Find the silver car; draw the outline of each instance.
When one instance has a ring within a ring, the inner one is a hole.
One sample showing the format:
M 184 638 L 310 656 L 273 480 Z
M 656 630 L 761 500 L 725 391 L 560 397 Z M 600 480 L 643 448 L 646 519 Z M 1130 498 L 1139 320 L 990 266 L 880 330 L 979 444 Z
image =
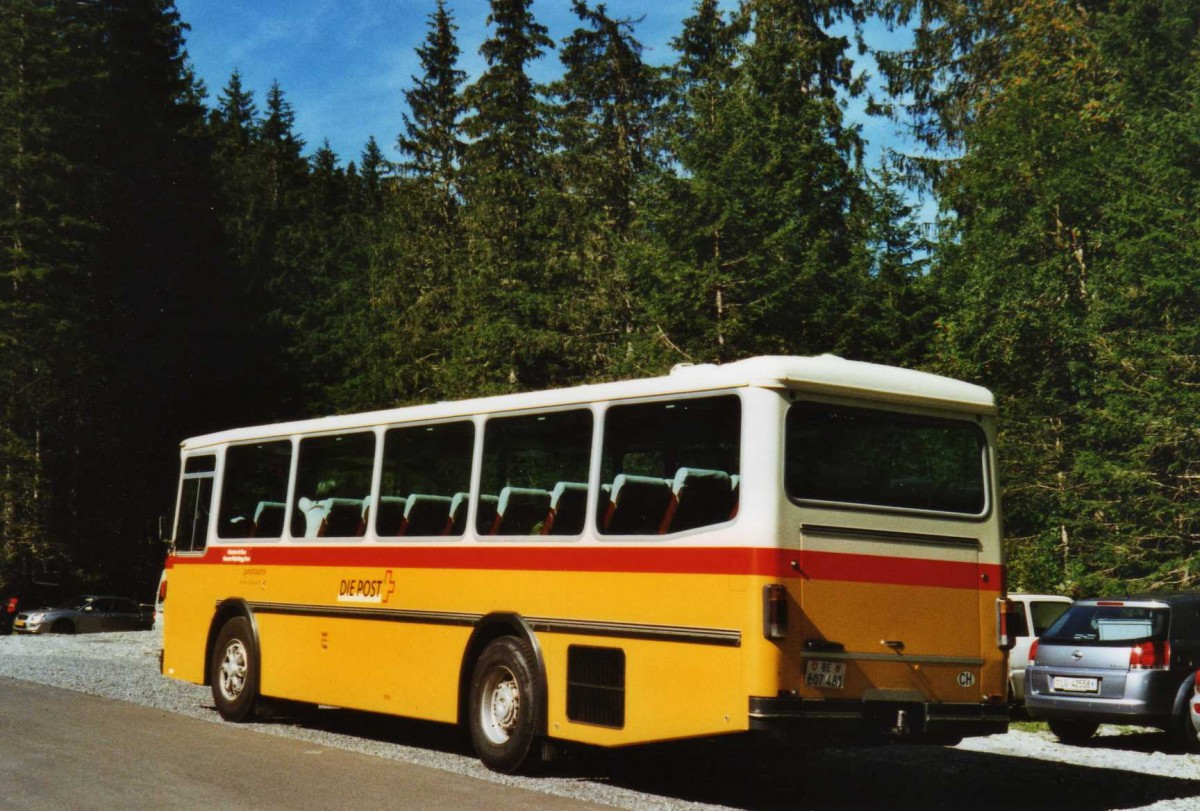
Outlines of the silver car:
M 1057 737 L 1065 743 L 1082 743 L 1092 736 L 1101 722 L 1157 727 L 1169 732 L 1182 747 L 1197 749 L 1197 737 L 1191 730 L 1189 701 L 1193 694 L 1200 651 L 1200 593 L 1079 600 L 1033 644 L 1026 674 L 1026 709 L 1031 717 L 1046 720 Z
M 76 598 L 56 607 L 39 608 L 19 613 L 13 622 L 13 632 L 26 634 L 107 632 L 137 630 L 149 630 L 153 624 L 153 616 L 151 612 L 144 610 L 134 601 L 119 597 L 88 595 Z

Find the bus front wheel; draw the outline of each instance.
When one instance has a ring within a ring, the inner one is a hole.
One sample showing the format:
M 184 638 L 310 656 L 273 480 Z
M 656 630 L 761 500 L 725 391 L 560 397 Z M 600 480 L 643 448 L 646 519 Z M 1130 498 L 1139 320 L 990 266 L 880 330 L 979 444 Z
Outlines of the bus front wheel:
M 503 773 L 513 773 L 533 766 L 537 759 L 536 741 L 541 701 L 541 687 L 538 680 L 533 650 L 527 641 L 511 636 L 503 636 L 491 642 L 484 650 L 475 666 L 471 680 L 469 726 L 472 743 L 477 755 L 488 768 Z
M 250 624 L 245 617 L 234 617 L 226 622 L 218 635 L 213 651 L 210 678 L 214 703 L 220 715 L 227 721 L 242 722 L 251 717 L 258 699 L 258 677 L 254 638 Z

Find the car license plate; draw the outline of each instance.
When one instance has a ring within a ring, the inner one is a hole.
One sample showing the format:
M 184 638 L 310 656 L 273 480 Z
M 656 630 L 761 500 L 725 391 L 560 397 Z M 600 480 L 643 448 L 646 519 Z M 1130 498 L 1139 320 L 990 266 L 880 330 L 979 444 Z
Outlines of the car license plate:
M 805 686 L 829 689 L 844 689 L 846 665 L 842 662 L 814 660 L 808 660 L 805 678 Z
M 1055 676 L 1052 680 L 1052 687 L 1057 692 L 1078 692 L 1097 693 L 1099 690 L 1099 678 L 1083 678 Z

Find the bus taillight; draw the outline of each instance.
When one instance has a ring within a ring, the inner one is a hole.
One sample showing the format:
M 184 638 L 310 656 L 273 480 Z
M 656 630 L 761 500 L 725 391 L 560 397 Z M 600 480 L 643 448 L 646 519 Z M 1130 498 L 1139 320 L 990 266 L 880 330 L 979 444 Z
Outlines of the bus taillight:
M 1010 630 L 1015 627 L 1015 614 L 1018 609 L 1018 604 L 1006 598 L 999 598 L 997 602 L 997 646 L 1002 650 L 1011 650 L 1015 643 L 1015 638 Z
M 784 586 L 777 584 L 772 584 L 764 587 L 763 593 L 764 611 L 763 624 L 764 636 L 768 639 L 782 639 L 787 635 L 788 615 L 787 592 Z

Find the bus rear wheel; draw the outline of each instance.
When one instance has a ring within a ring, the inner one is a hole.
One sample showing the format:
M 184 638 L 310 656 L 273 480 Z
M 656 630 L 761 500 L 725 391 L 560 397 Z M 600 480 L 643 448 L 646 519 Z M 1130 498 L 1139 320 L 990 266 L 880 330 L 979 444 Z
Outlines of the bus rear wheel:
M 471 682 L 469 706 L 469 726 L 472 743 L 476 754 L 487 767 L 500 773 L 513 773 L 532 768 L 539 759 L 536 743 L 542 694 L 537 674 L 533 650 L 526 640 L 505 635 L 493 641 L 485 648 L 474 669 Z
M 233 722 L 243 722 L 253 715 L 258 698 L 258 677 L 254 638 L 250 624 L 245 617 L 234 617 L 226 622 L 218 635 L 212 654 L 210 678 L 215 707 L 223 719 Z

